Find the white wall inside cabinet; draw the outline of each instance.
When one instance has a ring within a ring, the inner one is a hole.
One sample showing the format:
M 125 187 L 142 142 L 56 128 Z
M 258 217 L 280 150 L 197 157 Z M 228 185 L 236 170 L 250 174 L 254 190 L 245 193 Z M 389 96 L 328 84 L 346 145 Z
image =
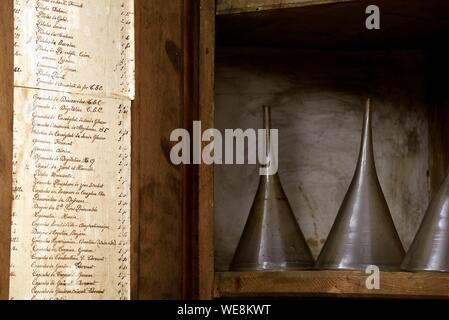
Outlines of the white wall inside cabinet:
M 271 105 L 273 127 L 279 128 L 279 174 L 288 198 L 313 254 L 317 256 L 328 234 L 354 173 L 359 148 L 365 95 L 373 99 L 373 127 L 375 155 L 379 178 L 396 226 L 405 248 L 409 247 L 429 200 L 428 166 L 429 161 L 428 124 L 426 82 L 426 57 L 421 51 L 365 52 L 322 52 L 312 51 L 220 49 L 217 56 L 216 73 L 215 126 L 221 130 L 228 128 L 261 128 L 262 104 Z M 218 271 L 227 270 L 247 218 L 258 183 L 258 168 L 253 165 L 215 165 L 215 266 Z

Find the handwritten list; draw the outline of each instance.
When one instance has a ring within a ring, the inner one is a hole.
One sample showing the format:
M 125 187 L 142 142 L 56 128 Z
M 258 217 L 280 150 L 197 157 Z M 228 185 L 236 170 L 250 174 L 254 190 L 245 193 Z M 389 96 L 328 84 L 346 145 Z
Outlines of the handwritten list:
M 35 88 L 118 97 L 124 96 L 134 100 L 134 24 L 133 1 L 109 0 L 15 0 L 15 39 L 14 43 L 15 53 L 15 85 Z
M 15 53 L 13 195 L 10 299 L 130 299 L 130 209 L 131 101 L 134 97 L 134 17 L 132 0 L 15 0 Z

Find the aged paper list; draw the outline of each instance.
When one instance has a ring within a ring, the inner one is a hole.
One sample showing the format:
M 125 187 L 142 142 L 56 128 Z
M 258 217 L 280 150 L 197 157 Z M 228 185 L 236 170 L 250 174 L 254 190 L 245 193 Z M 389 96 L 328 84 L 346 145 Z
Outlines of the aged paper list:
M 14 170 L 10 299 L 130 299 L 130 108 L 134 93 L 134 43 L 133 0 L 15 0 L 15 18 L 14 164 Z
M 90 98 L 85 96 L 30 89 L 15 88 L 16 107 L 14 118 L 15 141 L 14 160 L 14 195 L 13 208 L 11 285 L 10 298 L 31 299 L 129 299 L 129 221 L 130 217 L 129 198 L 130 151 L 129 116 L 130 101 L 105 98 Z
M 14 47 L 15 51 L 15 85 L 20 86 L 69 92 L 111 96 L 125 96 L 134 100 L 134 17 L 132 0 L 23 0 L 15 0 L 15 33 Z

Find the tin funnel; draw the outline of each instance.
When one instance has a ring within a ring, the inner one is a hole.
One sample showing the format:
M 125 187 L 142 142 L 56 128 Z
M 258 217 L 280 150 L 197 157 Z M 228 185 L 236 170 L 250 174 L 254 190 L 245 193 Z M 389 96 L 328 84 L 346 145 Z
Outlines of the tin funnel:
M 322 269 L 346 269 L 351 270 L 364 269 L 369 265 L 376 265 L 382 270 L 398 270 L 404 255 L 404 250 L 394 224 L 377 176 L 374 158 L 372 137 L 370 100 L 367 99 L 360 153 L 354 176 L 348 191 L 341 206 L 329 235 L 317 260 L 316 267 Z
M 270 174 L 266 169 L 264 175 L 261 175 L 258 189 L 230 268 L 231 271 L 276 271 L 306 269 L 313 269 L 313 257 L 292 211 L 282 187 L 278 174 Z M 264 107 L 264 126 L 268 133 L 270 126 L 270 107 Z M 265 141 L 267 154 L 270 160 L 275 161 L 271 156 L 269 133 Z
M 402 264 L 402 269 L 409 271 L 428 271 L 449 272 L 449 175 L 448 175 L 437 193 L 431 202 L 422 222 L 417 234 Z

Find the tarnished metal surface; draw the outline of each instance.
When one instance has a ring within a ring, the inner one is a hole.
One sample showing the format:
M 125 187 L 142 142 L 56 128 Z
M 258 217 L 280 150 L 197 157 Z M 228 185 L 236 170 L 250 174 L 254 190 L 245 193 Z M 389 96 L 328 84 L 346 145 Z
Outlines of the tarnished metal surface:
M 398 270 L 404 255 L 404 250 L 395 227 L 378 179 L 374 160 L 371 121 L 371 110 L 369 99 L 367 102 L 360 153 L 354 177 L 349 188 L 330 233 L 316 263 L 316 267 L 322 269 L 363 269 L 369 265 L 376 265 L 382 270 Z
M 266 174 L 260 177 L 259 186 L 247 221 L 232 262 L 230 271 L 267 271 L 301 269 L 309 269 L 313 267 L 313 257 L 302 233 L 298 225 L 282 187 L 278 174 L 270 175 Z M 268 107 L 264 107 L 264 125 L 266 130 L 270 129 L 270 113 Z M 270 143 L 267 138 L 267 151 Z
M 449 272 L 449 174 L 433 199 L 422 222 L 418 232 L 410 248 L 407 253 L 402 265 L 402 269 L 410 271 L 432 271 Z
M 360 144 L 364 109 L 363 95 L 372 94 L 374 108 L 372 118 L 375 157 L 378 177 L 398 233 L 406 251 L 411 244 L 429 204 L 431 178 L 426 174 L 434 172 L 429 161 L 435 157 L 430 153 L 432 141 L 429 137 L 431 121 L 429 117 L 427 95 L 422 82 L 422 71 L 426 65 L 421 52 L 411 51 L 376 52 L 346 52 L 342 53 L 317 51 L 223 48 L 217 57 L 214 126 L 222 132 L 229 128 L 261 128 L 261 104 L 272 105 L 272 128 L 279 128 L 279 176 L 283 188 L 313 256 L 317 258 L 329 233 L 353 177 Z M 255 164 L 223 165 L 214 165 L 214 262 L 217 271 L 227 271 L 242 233 L 259 184 L 259 172 Z

